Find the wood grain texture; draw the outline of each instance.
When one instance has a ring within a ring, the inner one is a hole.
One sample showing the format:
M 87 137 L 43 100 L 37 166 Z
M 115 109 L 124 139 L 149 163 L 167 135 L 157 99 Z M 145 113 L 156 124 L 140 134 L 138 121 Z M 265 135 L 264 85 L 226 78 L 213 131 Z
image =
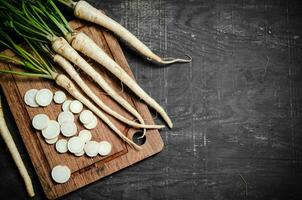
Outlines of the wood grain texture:
M 271 199 L 281 200 L 288 199 L 300 199 L 302 195 L 301 185 L 302 175 L 301 101 L 302 97 L 301 81 L 302 47 L 301 1 L 267 0 L 242 1 L 236 0 L 216 0 L 212 1 L 194 0 L 187 1 L 179 0 L 123 0 L 101 1 L 95 0 L 95 5 L 105 10 L 107 14 L 115 18 L 141 39 L 155 51 L 164 56 L 181 56 L 186 53 L 193 57 L 193 63 L 184 65 L 175 65 L 165 68 L 159 67 L 145 61 L 124 46 L 126 57 L 138 83 L 165 107 L 175 124 L 175 128 L 161 132 L 165 145 L 164 150 L 158 155 L 82 189 L 65 197 L 64 199 L 87 199 L 91 200 L 108 199 L 116 200 L 153 199 L 197 199 L 223 200 L 246 199 L 254 200 Z M 24 199 L 25 193 L 12 164 L 3 147 L 1 157 L 8 162 L 0 163 L 4 170 L 2 177 L 19 191 L 17 198 Z M 4 194 L 14 194 L 6 184 L 0 182 Z M 42 194 L 36 199 L 43 199 Z
M 86 156 L 77 157 L 71 154 L 59 154 L 55 149 L 55 145 L 50 145 L 46 143 L 41 133 L 32 128 L 31 121 L 36 114 L 43 113 L 47 114 L 51 120 L 56 120 L 59 114 L 62 110 L 62 105 L 53 103 L 45 108 L 31 108 L 25 105 L 23 98 L 26 92 L 30 89 L 34 88 L 39 89 L 46 88 L 54 92 L 60 90 L 53 81 L 49 81 L 41 79 L 19 77 L 9 75 L 2 76 L 1 85 L 15 120 L 30 157 L 47 198 L 52 199 L 60 197 L 77 189 L 144 159 L 161 151 L 163 147 L 163 142 L 157 130 L 147 130 L 146 141 L 142 146 L 143 150 L 137 151 L 126 145 L 106 124 L 99 120 L 98 125 L 92 132 L 92 140 L 97 141 L 106 140 L 112 144 L 112 150 L 109 156 L 104 157 L 98 156 L 94 158 L 90 158 Z M 100 28 L 74 21 L 70 24 L 78 31 L 84 32 L 108 53 L 111 57 L 115 59 L 126 72 L 132 75 L 126 60 L 119 45 L 114 37 L 110 34 L 105 32 Z M 89 59 L 90 64 L 100 73 L 104 76 L 105 80 L 122 96 L 136 108 L 147 124 L 154 123 L 146 105 L 142 103 L 134 96 L 130 96 L 126 89 L 122 88 L 120 82 L 99 65 Z M 129 119 L 134 120 L 134 118 L 108 96 L 87 76 L 80 72 L 85 81 L 99 98 L 113 109 Z M 71 177 L 69 181 L 63 184 L 57 184 L 53 182 L 50 175 L 52 168 L 58 165 L 65 165 L 69 167 L 71 171 Z M 115 126 L 131 139 L 136 132 L 141 131 L 127 127 L 126 125 L 110 116 L 108 116 Z M 18 70 L 18 67 L 1 63 L 0 68 Z M 84 129 L 79 120 L 77 114 L 75 120 L 79 131 Z M 5 54 L 13 54 L 6 50 Z M 59 139 L 64 137 L 60 134 Z

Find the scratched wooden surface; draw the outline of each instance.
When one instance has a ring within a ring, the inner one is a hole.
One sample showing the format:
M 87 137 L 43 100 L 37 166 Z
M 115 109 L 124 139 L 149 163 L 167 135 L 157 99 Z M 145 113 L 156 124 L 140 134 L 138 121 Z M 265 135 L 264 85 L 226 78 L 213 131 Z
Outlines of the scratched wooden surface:
M 224 0 L 201 1 L 197 0 L 186 1 L 178 0 L 136 0 L 132 1 L 122 0 L 100 1 L 94 0 L 95 4 L 123 24 L 153 49 L 164 56 L 180 56 L 186 53 L 193 57 L 193 63 L 184 65 L 176 65 L 165 68 L 158 67 L 145 61 L 123 46 L 128 60 L 140 85 L 167 109 L 175 124 L 175 129 L 160 131 L 166 145 L 162 153 L 62 198 L 63 199 L 211 199 L 215 200 L 254 199 L 300 199 L 302 195 L 300 185 L 302 181 L 302 136 L 301 132 L 302 90 L 302 53 L 302 1 Z M 15 197 L 12 199 L 25 199 L 26 195 L 21 179 L 1 139 L 0 141 L 0 196 Z M 18 133 L 15 131 L 15 137 L 36 184 L 37 200 L 44 197 Z M 16 131 L 15 125 L 12 121 L 9 126 Z M 12 119 L 10 114 L 8 120 Z

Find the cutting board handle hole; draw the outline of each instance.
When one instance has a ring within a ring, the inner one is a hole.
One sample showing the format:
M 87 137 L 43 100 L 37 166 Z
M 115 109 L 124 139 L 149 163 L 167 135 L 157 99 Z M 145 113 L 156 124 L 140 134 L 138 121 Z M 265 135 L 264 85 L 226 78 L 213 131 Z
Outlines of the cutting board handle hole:
M 141 145 L 145 144 L 146 140 L 146 136 L 142 138 L 141 137 L 143 133 L 144 132 L 138 131 L 134 133 L 132 138 L 134 142 L 135 144 L 136 142 L 136 144 L 141 146 Z

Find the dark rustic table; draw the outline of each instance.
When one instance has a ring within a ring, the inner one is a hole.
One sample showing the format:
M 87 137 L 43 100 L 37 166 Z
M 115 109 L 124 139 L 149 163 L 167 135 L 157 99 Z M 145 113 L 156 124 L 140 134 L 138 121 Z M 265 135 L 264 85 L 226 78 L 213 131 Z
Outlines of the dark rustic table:
M 111 16 L 124 25 L 153 49 L 161 55 L 168 56 L 182 56 L 187 53 L 193 57 L 192 63 L 167 67 L 159 67 L 145 61 L 132 52 L 123 45 L 128 60 L 140 85 L 165 107 L 175 123 L 175 128 L 162 130 L 161 134 L 165 144 L 164 150 L 157 155 L 68 195 L 62 199 L 168 199 L 213 199 L 217 200 L 258 199 L 301 199 L 302 191 L 299 185 L 302 181 L 302 126 L 301 122 L 302 96 L 301 78 L 302 50 L 302 1 L 233 0 L 191 1 L 177 0 L 134 0 L 113 1 L 95 1 L 96 6 L 103 9 Z M 2 140 L 0 140 L 0 199 L 26 199 L 26 194 L 22 180 Z M 6 109 L 9 124 L 33 179 L 37 195 L 35 199 L 45 199 L 44 195 L 9 110 Z

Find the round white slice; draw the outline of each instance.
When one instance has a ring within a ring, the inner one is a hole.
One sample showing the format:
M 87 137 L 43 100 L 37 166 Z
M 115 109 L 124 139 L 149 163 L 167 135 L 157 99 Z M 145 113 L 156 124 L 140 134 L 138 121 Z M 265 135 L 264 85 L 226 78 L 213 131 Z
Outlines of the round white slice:
M 65 111 L 70 111 L 70 108 L 69 110 L 70 106 L 70 105 L 72 101 L 71 100 L 67 100 L 63 103 L 62 108 L 62 110 Z
M 38 91 L 36 95 L 35 99 L 38 105 L 45 107 L 49 105 L 52 101 L 53 97 L 53 93 L 48 89 L 42 89 Z
M 107 141 L 101 141 L 99 144 L 99 151 L 98 153 L 102 156 L 106 156 L 110 154 L 111 153 L 112 145 Z
M 53 180 L 58 183 L 64 183 L 68 181 L 71 175 L 71 173 L 70 169 L 66 166 L 58 165 L 59 166 L 55 166 L 52 170 L 51 175 Z
M 39 107 L 39 106 L 36 101 L 36 99 L 35 101 L 36 95 L 38 91 L 37 89 L 31 89 L 27 91 L 24 96 L 24 100 L 26 104 L 27 105 L 31 107 Z
M 93 129 L 97 127 L 98 121 L 96 117 L 94 115 L 93 117 L 93 121 L 88 124 L 84 124 L 84 127 L 89 130 Z
M 52 139 L 45 139 L 46 143 L 49 144 L 55 144 L 57 142 L 58 138 L 59 137 L 56 137 Z
M 61 139 L 57 141 L 55 146 L 56 150 L 60 153 L 66 153 L 68 151 L 67 144 L 68 143 L 66 139 Z
M 88 124 L 92 122 L 94 119 L 94 114 L 89 110 L 86 110 L 82 111 L 79 117 L 80 121 L 84 124 Z
M 83 108 L 83 104 L 79 101 L 77 100 L 73 100 L 75 101 L 72 101 L 69 107 L 70 111 L 76 114 L 80 113 L 81 112 Z
M 32 123 L 33 127 L 37 130 L 42 130 L 46 128 L 47 128 L 49 121 L 50 120 L 48 116 L 44 114 L 38 114 L 36 115 L 35 115 L 32 121 Z
M 79 153 L 74 154 L 74 155 L 80 157 L 78 156 L 83 156 L 85 153 L 85 151 L 83 150 Z
M 60 125 L 58 124 L 59 123 L 53 120 L 50 120 L 48 124 L 47 128 L 46 128 L 42 130 L 42 134 L 44 138 L 49 140 L 50 139 L 56 138 L 60 133 Z
M 81 130 L 79 133 L 79 137 L 85 142 L 87 142 L 91 140 L 92 136 L 91 132 L 88 130 Z
M 66 100 L 66 96 L 64 92 L 62 91 L 58 91 L 56 92 L 55 93 L 54 98 L 53 98 L 55 103 L 60 104 L 61 104 Z
M 83 141 L 80 137 L 71 137 L 73 138 L 69 139 L 67 146 L 69 151 L 72 153 L 76 154 L 81 152 L 82 151 L 83 151 L 85 143 Z
M 66 122 L 74 122 L 74 117 L 73 113 L 72 113 L 68 111 L 64 111 L 60 113 L 58 117 L 58 121 L 60 125 L 61 125 Z
M 61 126 L 61 133 L 66 137 L 70 137 L 76 135 L 77 131 L 77 127 L 75 123 L 73 122 L 64 122 Z
M 89 141 L 87 142 L 86 143 L 84 149 L 85 153 L 90 157 L 94 157 L 97 156 L 97 155 L 99 151 L 99 143 L 95 141 Z

